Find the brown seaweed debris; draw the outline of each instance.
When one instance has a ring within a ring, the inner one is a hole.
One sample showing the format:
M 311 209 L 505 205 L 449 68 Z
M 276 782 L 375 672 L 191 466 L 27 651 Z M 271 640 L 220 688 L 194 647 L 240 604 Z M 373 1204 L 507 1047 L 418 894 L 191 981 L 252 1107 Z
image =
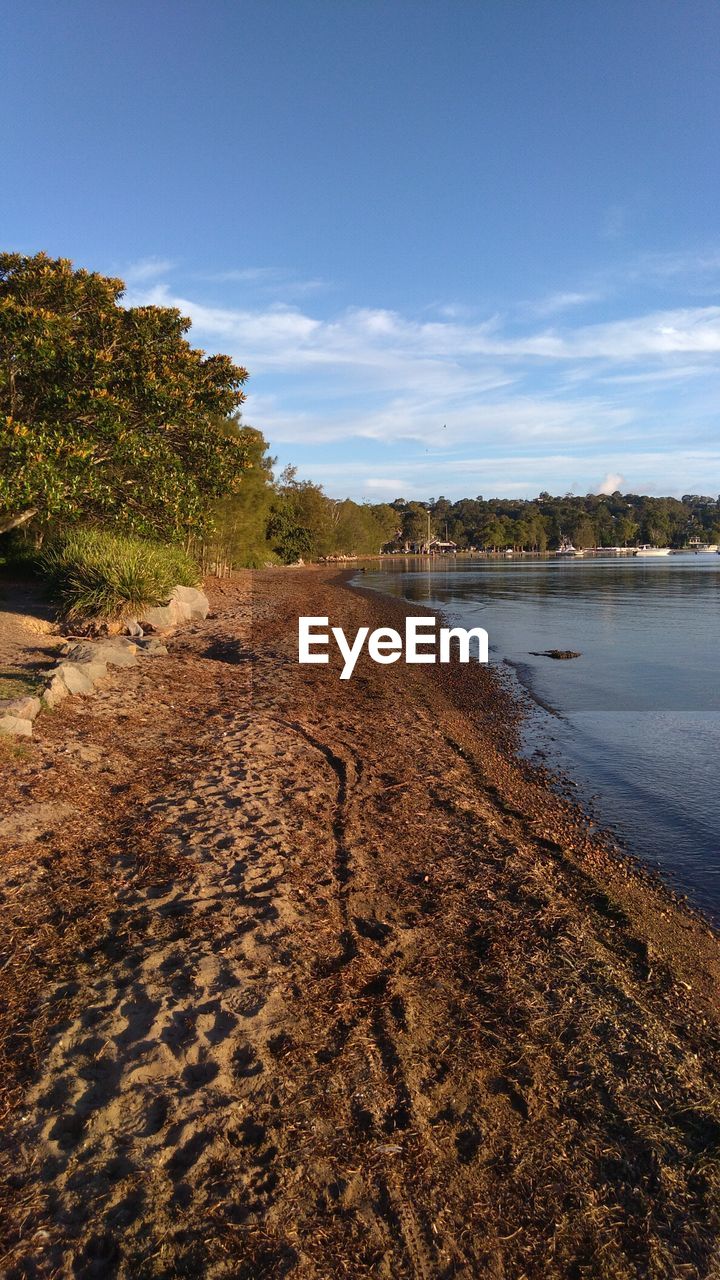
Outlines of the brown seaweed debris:
M 583 655 L 578 651 L 554 649 L 550 649 L 545 651 L 530 651 L 531 656 L 546 656 L 558 660 L 567 660 L 579 657 Z

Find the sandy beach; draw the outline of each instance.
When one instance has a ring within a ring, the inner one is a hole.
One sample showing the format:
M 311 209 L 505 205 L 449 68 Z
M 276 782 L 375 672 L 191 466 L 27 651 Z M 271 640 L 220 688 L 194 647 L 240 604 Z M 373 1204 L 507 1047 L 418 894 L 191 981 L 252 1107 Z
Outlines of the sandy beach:
M 297 615 L 326 615 L 350 635 L 360 626 L 400 626 L 408 606 L 349 585 L 350 573 L 329 568 L 248 572 L 209 585 L 213 614 L 172 638 L 169 655 L 108 678 L 100 693 L 43 716 L 25 753 L 3 749 L 0 834 L 3 947 L 0 974 L 4 1162 L 2 1274 L 8 1277 L 233 1277 L 543 1280 L 705 1280 L 720 1273 L 720 1002 L 720 947 L 711 927 L 588 831 L 588 822 L 512 752 L 520 709 L 493 671 L 477 666 L 379 667 L 363 655 L 351 681 L 341 683 L 336 653 L 327 667 L 297 665 Z

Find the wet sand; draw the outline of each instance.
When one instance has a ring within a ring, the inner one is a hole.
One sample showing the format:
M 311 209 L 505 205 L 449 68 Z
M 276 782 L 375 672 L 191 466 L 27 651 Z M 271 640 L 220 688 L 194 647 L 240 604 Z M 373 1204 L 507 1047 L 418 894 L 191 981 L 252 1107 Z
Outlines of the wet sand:
M 5 959 L 0 974 L 6 1175 L 3 1272 L 6 1276 L 234 1277 L 549 1278 L 711 1277 L 720 1269 L 720 1095 L 718 1081 L 720 947 L 709 926 L 588 833 L 587 821 L 512 752 L 519 707 L 492 672 L 480 667 L 379 667 L 363 656 L 351 681 L 339 682 L 339 666 L 297 666 L 297 615 L 328 615 L 351 636 L 359 626 L 399 625 L 412 606 L 347 586 L 348 573 L 325 569 L 248 573 L 212 586 L 214 616 L 172 640 L 170 655 L 109 679 L 101 694 L 43 717 L 26 756 L 4 752 L 1 819 L 14 815 L 1 846 Z

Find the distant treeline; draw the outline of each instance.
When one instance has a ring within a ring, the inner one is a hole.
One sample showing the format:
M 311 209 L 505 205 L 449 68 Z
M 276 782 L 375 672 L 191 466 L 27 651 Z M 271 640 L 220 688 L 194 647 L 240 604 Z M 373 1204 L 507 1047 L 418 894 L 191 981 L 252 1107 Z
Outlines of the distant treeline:
M 556 549 L 564 537 L 580 548 L 634 545 L 638 543 L 682 547 L 695 537 L 705 542 L 720 542 L 720 498 L 694 494 L 683 495 L 681 499 L 620 493 L 554 497 L 543 491 L 535 500 L 467 498 L 453 503 L 443 497 L 424 503 L 396 500 L 390 507 L 397 513 L 398 527 L 397 545 L 423 543 L 427 538 L 429 513 L 431 536 L 456 543 L 460 549 L 475 547 L 488 550 L 508 549 L 542 551 Z
M 549 551 L 557 548 L 565 537 L 579 548 L 634 545 L 640 542 L 681 548 L 695 538 L 703 542 L 720 542 L 720 498 L 685 494 L 681 499 L 622 494 L 553 497 L 547 492 L 532 500 L 468 498 L 452 503 L 444 497 L 421 502 L 398 499 L 389 504 L 363 504 L 330 498 L 315 483 L 298 481 L 291 468 L 275 483 L 263 436 L 246 428 L 245 439 L 252 435 L 256 461 L 239 492 L 219 505 L 216 515 L 216 542 L 222 554 L 231 563 L 262 563 L 273 557 L 286 561 L 343 553 L 369 556 L 383 550 L 413 550 L 433 540 L 455 543 L 459 549 Z

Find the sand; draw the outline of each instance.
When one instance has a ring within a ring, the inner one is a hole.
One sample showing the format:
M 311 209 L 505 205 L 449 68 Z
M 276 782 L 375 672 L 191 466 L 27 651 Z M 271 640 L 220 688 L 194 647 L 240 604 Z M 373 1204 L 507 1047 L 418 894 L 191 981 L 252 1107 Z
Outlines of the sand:
M 709 1277 L 718 1273 L 720 1095 L 718 1091 L 720 948 L 710 927 L 588 833 L 586 821 L 511 752 L 518 707 L 484 668 L 379 667 L 363 657 L 351 682 L 339 682 L 339 667 L 297 666 L 297 614 L 325 615 L 346 629 L 402 623 L 403 604 L 346 587 L 348 574 L 329 569 L 248 574 L 212 586 L 213 616 L 173 639 L 169 656 L 109 677 L 100 694 L 42 717 L 26 754 L 4 753 L 1 819 L 7 819 L 0 884 L 7 956 L 2 970 L 5 1167 L 3 1274 L 9 1277 L 386 1277 L 450 1278 Z

